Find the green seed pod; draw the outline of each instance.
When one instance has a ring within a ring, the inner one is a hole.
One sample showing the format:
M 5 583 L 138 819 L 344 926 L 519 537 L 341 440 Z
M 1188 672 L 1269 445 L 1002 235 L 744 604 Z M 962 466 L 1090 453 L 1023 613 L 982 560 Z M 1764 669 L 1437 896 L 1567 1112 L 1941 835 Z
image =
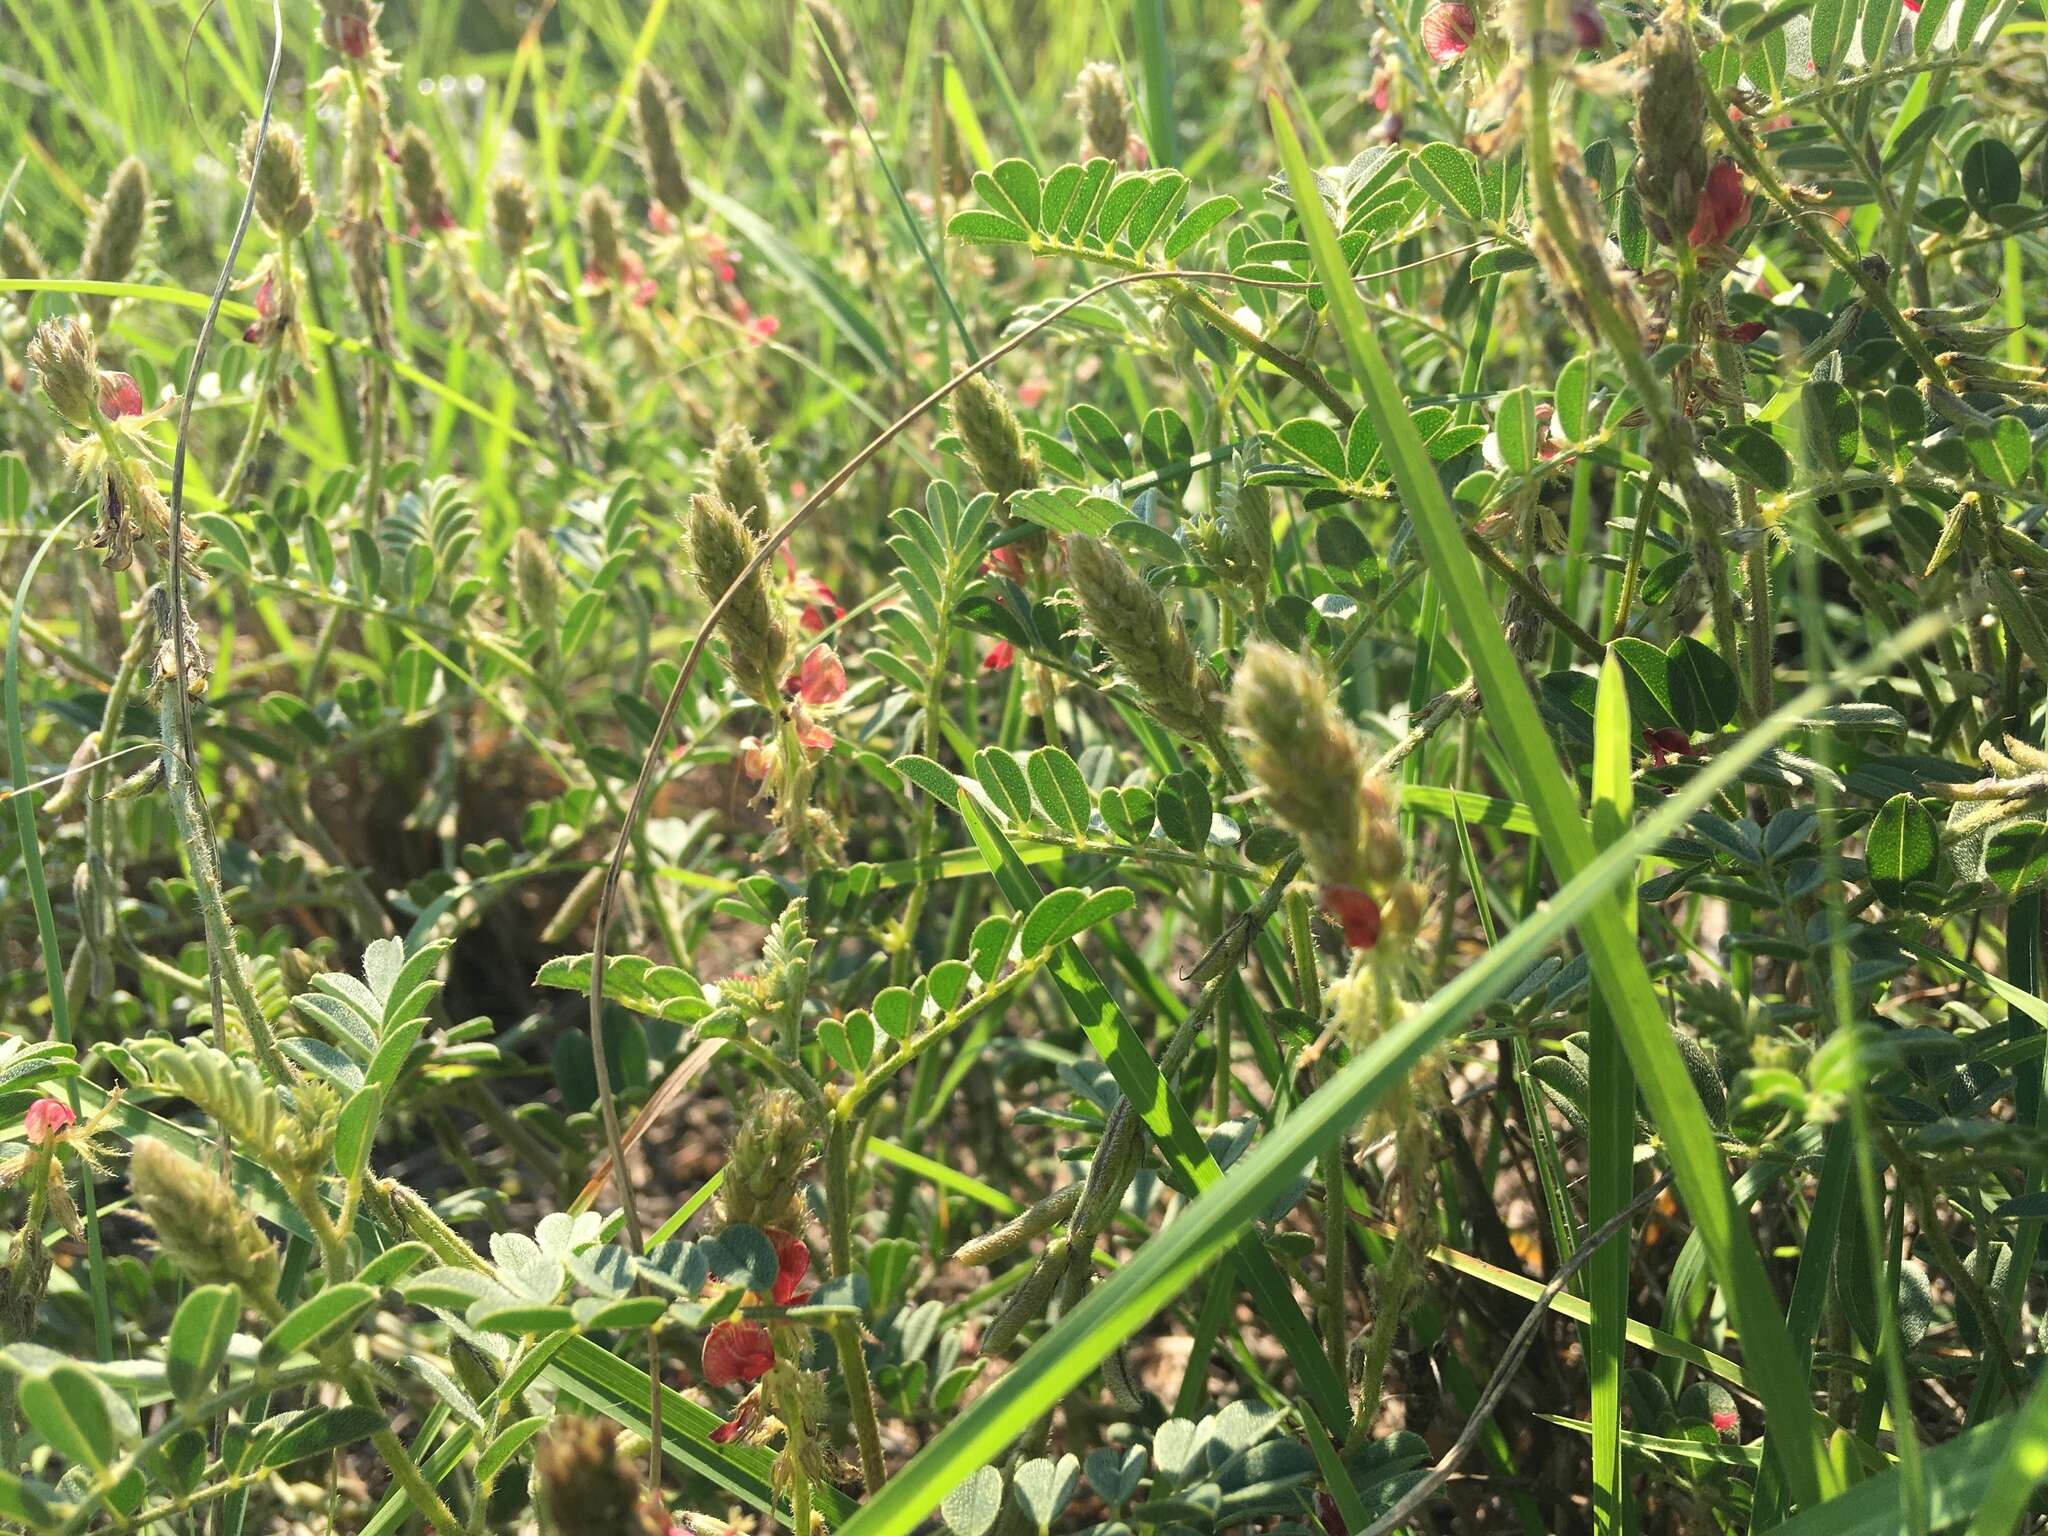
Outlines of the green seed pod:
M 1173 732 L 1198 740 L 1210 737 L 1220 724 L 1222 714 L 1215 678 L 1195 655 L 1179 615 L 1170 614 L 1162 598 L 1106 543 L 1076 535 L 1067 544 L 1068 572 L 1081 608 L 1084 625 L 1136 689 L 1148 713 Z
M 534 193 L 530 184 L 523 176 L 507 172 L 494 177 L 490 189 L 490 209 L 493 234 L 501 254 L 509 261 L 518 259 L 533 239 L 535 227 Z
M 83 317 L 66 316 L 43 323 L 28 344 L 25 354 L 47 399 L 57 414 L 73 427 L 85 429 L 92 427 L 99 406 L 99 375 L 94 327 Z
M 150 230 L 152 189 L 148 170 L 141 160 L 131 156 L 117 166 L 97 207 L 87 233 L 81 276 L 92 281 L 122 282 L 131 276 Z M 80 302 L 97 329 L 104 328 L 113 306 L 113 298 L 102 295 L 87 295 Z
M 1635 133 L 1639 154 L 1633 180 L 1648 226 L 1659 242 L 1671 247 L 1687 239 L 1710 168 L 1704 136 L 1709 115 L 1695 42 L 1682 11 L 1671 11 L 1657 21 L 1642 38 L 1643 67 L 1636 105 Z
M 444 1221 L 416 1191 L 393 1180 L 383 1180 L 375 1186 L 390 1207 L 393 1214 L 411 1237 L 424 1243 L 442 1263 L 451 1267 L 487 1272 L 488 1267 L 470 1245 Z
M 137 1200 L 172 1262 L 195 1284 L 228 1283 L 238 1286 L 252 1309 L 268 1313 L 276 1308 L 275 1290 L 279 1271 L 278 1252 L 232 1186 L 216 1173 L 153 1137 L 135 1141 L 130 1166 L 131 1184 Z
M 691 202 L 691 189 L 675 140 L 676 97 L 671 83 L 658 71 L 650 67 L 642 69 L 636 89 L 634 114 L 651 195 L 672 214 L 679 216 Z
M 256 214 L 278 240 L 287 241 L 297 238 L 310 226 L 315 212 L 315 201 L 305 179 L 303 146 L 297 133 L 291 127 L 273 122 L 260 137 L 258 121 L 252 120 L 246 127 L 240 151 L 241 173 L 254 186 Z
M 765 1093 L 748 1108 L 735 1135 L 718 1198 L 718 1213 L 722 1225 L 743 1224 L 795 1233 L 804 1225 L 799 1183 L 815 1156 L 815 1132 L 799 1095 L 785 1087 Z
M 408 124 L 397 140 L 397 152 L 400 182 L 411 221 L 419 232 L 432 233 L 455 228 L 457 223 L 447 196 L 435 149 L 425 133 L 415 124 Z
M 758 537 L 767 533 L 770 498 L 767 475 L 760 449 L 743 426 L 735 424 L 726 428 L 717 439 L 712 453 L 712 477 L 715 490 L 725 503 L 739 513 L 750 531 Z
M 48 267 L 29 235 L 14 220 L 0 229 L 0 275 L 20 279 L 40 279 L 48 276 Z M 15 306 L 23 315 L 28 313 L 33 297 L 30 293 L 17 293 L 11 297 Z
M 739 685 L 763 708 L 779 709 L 780 689 L 789 654 L 789 635 L 775 608 L 764 574 L 758 570 L 740 582 L 759 545 L 741 517 L 719 495 L 700 493 L 692 496 L 687 529 L 688 548 L 700 590 L 708 602 L 716 602 L 738 582 L 738 587 L 720 622 L 728 645 L 730 669 Z
M 1002 391 L 979 372 L 967 378 L 954 393 L 951 404 L 952 422 L 969 460 L 986 489 L 1005 502 L 1017 491 L 1035 488 L 1041 480 L 1037 451 L 1029 446 Z
M 622 272 L 622 255 L 619 206 L 608 190 L 600 185 L 593 185 L 584 193 L 579 210 L 587 270 L 608 281 L 616 281 Z
M 1119 165 L 1126 156 L 1130 139 L 1127 110 L 1127 96 L 1121 71 L 1114 63 L 1097 61 L 1085 64 L 1078 76 L 1073 96 L 1081 118 L 1086 156 L 1106 158 Z
M 1067 1218 L 1078 1205 L 1085 1186 L 1075 1181 L 1043 1198 L 1002 1226 L 969 1240 L 954 1253 L 955 1261 L 974 1266 L 985 1266 L 1000 1260 Z

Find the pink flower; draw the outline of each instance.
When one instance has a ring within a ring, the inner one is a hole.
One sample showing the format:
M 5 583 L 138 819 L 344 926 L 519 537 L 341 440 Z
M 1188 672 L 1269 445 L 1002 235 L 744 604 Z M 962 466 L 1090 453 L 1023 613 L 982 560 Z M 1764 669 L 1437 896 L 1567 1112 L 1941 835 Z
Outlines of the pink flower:
M 1750 210 L 1750 199 L 1739 169 L 1732 160 L 1723 159 L 1715 163 L 1699 196 L 1695 221 L 1688 237 L 1693 248 L 1721 246 L 1747 222 Z
M 781 322 L 778 317 L 771 315 L 759 315 L 747 322 L 746 329 L 757 343 L 763 343 L 773 338 L 779 331 Z
M 773 761 L 771 752 L 758 737 L 750 735 L 742 740 L 740 761 L 742 772 L 751 780 L 758 782 L 764 780 L 772 769 Z
M 794 578 L 796 586 L 809 597 L 800 614 L 800 625 L 809 633 L 821 633 L 832 622 L 845 619 L 845 609 L 838 602 L 833 589 L 823 581 L 797 574 Z
M 760 1380 L 775 1363 L 771 1335 L 761 1323 L 730 1318 L 715 1325 L 704 1340 L 701 1361 L 703 1379 L 713 1387 Z
M 1718 1432 L 1726 1433 L 1735 1430 L 1739 1422 L 1739 1416 L 1734 1409 L 1721 1409 L 1713 1412 L 1711 1416 L 1712 1427 Z M 1905 0 L 1909 7 L 1918 10 L 1917 5 L 1913 5 L 1911 0 Z
M 35 1101 L 25 1114 L 24 1125 L 27 1141 L 32 1146 L 46 1146 L 59 1134 L 75 1123 L 76 1115 L 63 1101 L 47 1097 Z
M 1770 328 L 1767 322 L 1758 320 L 1732 325 L 1724 325 L 1717 327 L 1717 334 L 1723 339 L 1731 340 L 1745 345 L 1754 342 L 1764 335 Z
M 100 375 L 100 408 L 108 417 L 117 419 L 125 416 L 142 414 L 144 406 L 138 385 L 131 375 L 125 372 L 103 371 Z
M 996 671 L 1007 670 L 1014 664 L 1015 652 L 1013 644 L 1006 640 L 999 640 L 984 655 L 981 665 L 984 671 Z
M 761 1415 L 761 1394 L 757 1387 L 745 1397 L 737 1407 L 731 1417 L 710 1433 L 712 1443 L 725 1444 L 731 1443 L 750 1431 Z
M 673 230 L 675 222 L 673 217 L 663 204 L 654 200 L 648 205 L 647 220 L 650 229 L 657 234 L 666 234 Z
M 1034 374 L 1019 385 L 1016 392 L 1017 403 L 1025 409 L 1033 409 L 1042 402 L 1049 390 L 1049 383 L 1042 374 Z
M 815 707 L 836 704 L 844 695 L 847 688 L 847 678 L 843 665 L 830 646 L 821 643 L 813 646 L 804 658 L 798 670 L 784 683 L 784 691 L 805 704 Z
M 1381 925 L 1381 913 L 1377 901 L 1367 893 L 1350 886 L 1326 885 L 1321 891 L 1323 912 L 1340 927 L 1349 948 L 1370 949 L 1376 945 Z
M 799 743 L 808 750 L 814 752 L 830 751 L 836 740 L 830 731 L 809 718 L 800 707 L 792 713 Z
M 1422 18 L 1420 33 L 1425 52 L 1439 64 L 1451 64 L 1463 55 L 1476 37 L 1477 25 L 1474 10 L 1462 0 L 1439 0 Z
M 266 276 L 256 293 L 254 305 L 258 316 L 245 330 L 242 338 L 245 343 L 256 344 L 264 340 L 266 332 L 275 315 L 275 296 L 273 279 Z

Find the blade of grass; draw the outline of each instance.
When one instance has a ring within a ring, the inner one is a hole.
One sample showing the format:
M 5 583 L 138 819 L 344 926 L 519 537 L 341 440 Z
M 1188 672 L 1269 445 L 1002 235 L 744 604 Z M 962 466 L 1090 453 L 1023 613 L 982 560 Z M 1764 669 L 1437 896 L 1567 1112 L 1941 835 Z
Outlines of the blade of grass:
M 1538 823 L 1544 855 L 1561 880 L 1569 880 L 1596 860 L 1595 847 L 1526 682 L 1508 646 L 1478 568 L 1350 279 L 1329 217 L 1284 105 L 1276 97 L 1269 102 L 1276 139 L 1303 229 L 1336 322 L 1451 621 L 1473 667 L 1492 727 L 1512 757 L 1524 797 Z M 1787 1484 L 1799 1504 L 1815 1503 L 1838 1485 L 1813 1421 L 1803 1373 L 1795 1370 L 1784 1320 L 1757 1248 L 1736 1206 L 1712 1131 L 1667 1026 L 1619 900 L 1589 902 L 1579 929 L 1598 987 L 1608 1000 L 1688 1209 L 1702 1235 L 1745 1345 L 1745 1363 L 1771 1416 L 1806 1429 L 1781 1449 Z
M 1590 1384 L 1594 1531 L 1615 1534 L 1625 1529 L 1625 1475 L 1620 1414 L 1625 1322 L 1629 1303 L 1630 1245 L 1616 1240 L 1590 1259 L 1588 1294 L 1594 1317 L 1587 1339 Z M 1588 1224 L 1597 1227 L 1628 1205 L 1634 1180 L 1635 1082 L 1606 991 L 1596 988 L 1590 1007 Z M 1610 650 L 1603 664 L 1596 693 L 1592 801 L 1595 842 L 1607 847 L 1624 835 L 1633 811 L 1630 707 L 1618 660 Z M 1630 900 L 1623 920 L 1633 936 L 1635 903 Z
M 1903 630 L 1859 667 L 1843 667 L 1838 683 L 1811 685 L 1717 757 L 1616 844 L 1592 856 L 1559 890 L 1476 964 L 1465 969 L 1331 1077 L 1072 1311 L 1066 1314 L 858 1511 L 843 1529 L 851 1536 L 908 1536 L 960 1481 L 1001 1455 L 1005 1447 L 1243 1237 L 1334 1135 L 1358 1122 L 1428 1052 L 1519 979 L 1550 944 L 1633 871 L 1637 860 L 1678 830 L 1801 719 L 1844 687 L 1930 641 L 1950 620 L 1938 612 Z
M 1173 111 L 1174 71 L 1172 56 L 1168 47 L 1165 0 L 1137 0 L 1132 8 L 1144 83 L 1141 106 L 1152 163 L 1162 166 L 1177 166 L 1181 159 L 1177 123 Z

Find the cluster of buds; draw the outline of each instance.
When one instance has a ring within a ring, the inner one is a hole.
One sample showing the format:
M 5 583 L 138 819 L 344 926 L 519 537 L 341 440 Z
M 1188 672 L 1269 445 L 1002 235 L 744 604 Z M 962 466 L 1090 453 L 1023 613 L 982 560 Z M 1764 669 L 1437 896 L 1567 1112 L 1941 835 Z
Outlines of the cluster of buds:
M 522 617 L 542 638 L 544 644 L 552 644 L 563 594 L 563 577 L 545 539 L 531 528 L 523 528 L 514 536 L 510 564 L 512 590 Z
M 642 69 L 636 85 L 633 109 L 651 201 L 650 222 L 665 229 L 683 214 L 691 201 L 691 189 L 676 143 L 676 92 L 665 76 L 650 66 Z
M 746 1224 L 766 1230 L 798 1232 L 807 1224 L 800 1184 L 816 1156 L 816 1129 L 801 1097 L 791 1088 L 778 1088 L 765 1092 L 748 1107 L 736 1132 L 717 1199 L 720 1225 Z M 728 996 L 736 990 L 734 981 L 726 982 L 722 995 Z
M 1000 390 L 982 374 L 976 373 L 964 380 L 950 399 L 952 424 L 966 456 L 984 487 L 1005 505 L 1014 494 L 1038 487 L 1041 476 L 1038 452 L 1027 443 L 1009 403 Z
M 827 118 L 841 134 L 847 134 L 873 113 L 873 100 L 857 61 L 851 35 L 844 18 L 830 0 L 806 0 L 806 8 L 813 26 L 810 53 L 812 66 Z
M 1364 741 L 1339 712 L 1320 667 L 1294 654 L 1263 642 L 1249 648 L 1236 678 L 1231 701 L 1231 717 L 1243 741 L 1246 764 L 1257 781 L 1267 809 L 1299 839 L 1307 870 L 1318 883 L 1324 909 L 1354 951 L 1401 953 L 1419 926 L 1425 903 L 1423 888 L 1405 876 L 1406 850 L 1398 828 L 1393 794 L 1386 782 L 1370 773 Z
M 131 1186 L 141 1210 L 156 1231 L 164 1252 L 193 1284 L 227 1283 L 238 1287 L 250 1309 L 272 1315 L 277 1309 L 276 1289 L 280 1266 L 278 1251 L 232 1186 L 222 1176 L 153 1137 L 135 1141 L 130 1164 Z
M 1274 555 L 1270 498 L 1265 487 L 1245 480 L 1247 464 L 1240 454 L 1221 479 L 1214 509 L 1186 523 L 1187 541 L 1205 565 L 1223 581 L 1225 593 L 1232 602 L 1255 613 L 1264 611 L 1270 582 Z
M 1669 11 L 1646 31 L 1639 46 L 1641 63 L 1634 131 L 1639 153 L 1633 180 L 1648 229 L 1666 247 L 1676 247 L 1681 239 L 1696 250 L 1711 251 L 1727 245 L 1749 220 L 1750 198 L 1738 167 L 1731 160 L 1710 161 L 1705 136 L 1710 107 L 1696 42 L 1683 10 Z
M 1144 145 L 1129 129 L 1128 96 L 1122 72 L 1114 63 L 1097 61 L 1083 65 L 1071 96 L 1082 123 L 1085 158 L 1106 158 L 1119 167 L 1142 168 L 1148 161 Z
M 291 245 L 312 225 L 317 206 L 306 177 L 303 144 L 294 130 L 276 122 L 260 133 L 258 120 L 247 125 L 240 150 L 241 173 L 253 187 L 255 213 L 276 244 L 242 285 L 255 290 L 256 319 L 244 330 L 243 341 L 263 348 L 279 348 L 279 360 L 264 369 L 265 410 L 287 410 L 293 397 L 290 377 L 280 363 L 284 357 L 303 363 L 310 354 L 301 318 Z
M 136 381 L 126 373 L 100 369 L 93 326 L 84 316 L 69 316 L 43 323 L 27 346 L 27 357 L 46 400 L 59 417 L 82 436 L 63 440 L 65 458 L 79 484 L 99 491 L 98 517 L 84 547 L 103 550 L 103 566 L 112 571 L 131 566 L 138 529 L 168 537 L 169 507 L 156 481 L 162 463 L 145 430 L 164 413 L 164 406 L 146 412 Z M 188 557 L 201 545 L 184 529 Z
M 619 207 L 611 193 L 601 185 L 593 185 L 584 195 L 578 208 L 585 255 L 583 278 L 584 293 L 605 304 L 616 294 L 623 297 L 635 308 L 644 308 L 653 303 L 659 287 L 648 274 L 643 259 L 625 241 Z
M 601 1532 L 608 1536 L 669 1536 L 670 1526 L 658 1498 L 649 1495 L 619 1445 L 619 1427 L 610 1420 L 568 1415 L 558 1419 L 538 1445 L 534 1461 L 542 1500 L 556 1530 Z
M 388 151 L 399 172 L 399 180 L 410 220 L 412 234 L 416 237 L 443 233 L 457 229 L 458 223 L 447 195 L 436 152 L 426 134 L 415 124 L 408 124 Z
M 121 282 L 131 277 L 152 228 L 152 187 L 148 170 L 141 160 L 130 156 L 115 167 L 104 195 L 96 205 L 87 233 L 80 276 L 96 282 Z M 80 301 L 95 330 L 104 330 L 115 303 L 110 295 L 89 294 Z
M 501 255 L 509 263 L 519 262 L 533 241 L 536 223 L 534 190 L 528 180 L 515 172 L 501 172 L 493 178 L 489 190 L 489 210 L 492 235 Z
M 769 527 L 770 493 L 766 468 L 758 445 L 746 428 L 736 423 L 723 430 L 714 443 L 711 460 L 711 479 L 717 495 L 736 512 L 755 536 L 765 536 Z
M 1116 550 L 1101 540 L 1076 535 L 1066 541 L 1067 569 L 1085 627 L 1135 689 L 1146 712 L 1168 729 L 1191 740 L 1214 743 L 1222 721 L 1220 690 L 1214 674 L 1195 651 L 1179 613 L 1170 612 L 1164 600 Z

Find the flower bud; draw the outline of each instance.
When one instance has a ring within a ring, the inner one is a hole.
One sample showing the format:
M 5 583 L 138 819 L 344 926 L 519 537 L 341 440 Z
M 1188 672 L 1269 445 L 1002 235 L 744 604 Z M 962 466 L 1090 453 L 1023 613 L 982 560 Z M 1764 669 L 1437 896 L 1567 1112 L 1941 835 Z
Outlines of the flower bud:
M 21 228 L 18 219 L 0 226 L 0 275 L 18 279 L 40 279 L 48 276 L 47 265 L 28 234 Z M 28 313 L 34 295 L 27 293 L 17 293 L 12 296 L 15 307 L 23 314 Z
M 770 709 L 779 708 L 780 687 L 789 651 L 789 637 L 772 601 L 764 574 L 757 569 L 741 581 L 759 546 L 742 518 L 718 495 L 700 493 L 692 496 L 687 531 L 689 553 L 702 595 L 714 604 L 738 583 L 738 587 L 720 622 L 728 645 L 730 667 L 736 681 L 757 702 Z
M 796 1233 L 806 1224 L 798 1182 L 814 1157 L 814 1132 L 799 1096 L 792 1089 L 780 1088 L 765 1093 L 748 1108 L 735 1135 L 718 1198 L 718 1213 L 722 1225 L 743 1224 Z
M 501 253 L 508 261 L 517 259 L 532 241 L 535 227 L 534 194 L 531 185 L 523 176 L 507 172 L 494 177 L 490 189 L 490 212 L 493 235 Z
M 1169 614 L 1165 602 L 1114 549 L 1100 541 L 1076 535 L 1067 544 L 1068 570 L 1086 627 L 1136 689 L 1148 713 L 1173 732 L 1200 740 L 1211 735 L 1222 721 L 1215 678 L 1196 655 L 1178 614 Z
M 806 0 L 807 11 L 817 27 L 812 39 L 812 61 L 826 116 L 840 129 L 854 128 L 861 115 L 860 98 L 866 90 L 859 70 L 849 30 L 841 13 L 829 0 Z
M 769 491 L 766 471 L 759 448 L 744 427 L 734 424 L 725 429 L 715 442 L 712 458 L 712 473 L 715 490 L 728 506 L 738 512 L 750 531 L 757 536 L 765 534 L 768 526 Z
M 240 153 L 241 173 L 254 186 L 256 215 L 281 242 L 297 238 L 311 225 L 315 210 L 314 198 L 305 181 L 303 146 L 297 133 L 291 127 L 274 122 L 259 136 L 259 123 L 253 119 L 246 127 Z
M 61 418 L 74 427 L 89 428 L 93 424 L 100 392 L 96 344 L 93 325 L 81 316 L 68 316 L 42 323 L 26 348 L 27 358 L 49 403 Z
M 1107 62 L 1089 62 L 1079 73 L 1073 94 L 1083 123 L 1085 156 L 1106 158 L 1119 165 L 1124 160 L 1130 143 L 1125 86 L 1121 72 L 1115 64 Z
M 586 274 L 605 281 L 617 280 L 622 271 L 622 254 L 617 203 L 608 190 L 600 185 L 593 185 L 585 193 L 579 206 L 579 219 L 583 235 Z
M 675 90 L 659 71 L 649 66 L 641 71 L 636 89 L 634 111 L 649 187 L 656 200 L 672 214 L 681 215 L 691 200 L 691 188 L 675 142 Z
M 131 1185 L 142 1211 L 155 1228 L 163 1250 L 194 1284 L 227 1283 L 237 1285 L 253 1309 L 267 1312 L 274 1308 L 279 1265 L 278 1252 L 232 1186 L 219 1175 L 153 1137 L 135 1141 L 130 1166 Z
M 1666 246 L 1674 245 L 1691 227 L 1710 172 L 1704 136 L 1709 106 L 1702 86 L 1696 44 L 1682 11 L 1673 11 L 1656 22 L 1644 36 L 1640 47 L 1643 66 L 1636 107 L 1635 132 L 1639 153 L 1633 180 L 1650 231 Z
M 324 43 L 343 57 L 360 62 L 369 60 L 375 47 L 375 20 L 381 7 L 368 0 L 321 0 L 323 14 L 321 34 Z
M 457 223 L 447 197 L 437 155 L 429 138 L 416 124 L 408 124 L 399 137 L 397 151 L 400 182 L 411 222 L 418 231 L 430 233 L 454 228 Z
M 978 372 L 965 379 L 951 398 L 952 423 L 968 458 L 985 488 L 1005 502 L 1016 492 L 1037 487 L 1040 477 L 1037 451 L 1028 446 L 1008 402 L 999 388 Z
M 14 1235 L 4 1267 L 0 1267 L 0 1345 L 35 1339 L 37 1315 L 52 1269 L 51 1257 L 36 1226 L 26 1224 Z
M 542 1499 L 557 1531 L 595 1536 L 665 1536 L 668 1527 L 644 1493 L 640 1480 L 619 1449 L 619 1427 L 609 1420 L 566 1415 L 558 1419 L 538 1445 L 535 1460 Z
M 529 624 L 550 638 L 554 632 L 562 586 L 560 572 L 545 541 L 532 528 L 522 528 L 515 537 L 511 552 L 511 575 L 513 590 L 521 612 Z
M 131 156 L 115 168 L 104 196 L 97 205 L 87 233 L 81 275 L 90 281 L 121 282 L 131 276 L 151 225 L 151 180 L 143 161 Z M 80 303 L 97 328 L 103 328 L 115 302 L 109 295 L 86 295 Z

